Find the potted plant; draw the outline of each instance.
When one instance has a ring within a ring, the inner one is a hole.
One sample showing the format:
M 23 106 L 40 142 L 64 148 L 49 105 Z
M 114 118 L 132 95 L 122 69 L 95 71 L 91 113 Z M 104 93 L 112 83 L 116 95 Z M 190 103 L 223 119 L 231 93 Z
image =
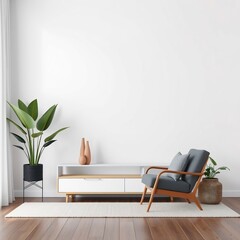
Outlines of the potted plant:
M 215 160 L 210 157 L 209 158 L 210 162 L 207 166 L 204 173 L 205 177 L 202 180 L 199 186 L 198 193 L 199 199 L 201 203 L 212 204 L 218 204 L 221 202 L 222 198 L 222 185 L 215 176 L 221 172 L 219 171 L 226 170 L 230 170 L 227 166 L 217 167 L 217 164 Z
M 47 147 L 54 143 L 56 140 L 54 139 L 58 133 L 66 129 L 68 127 L 61 128 L 45 138 L 43 142 L 43 137 L 45 130 L 47 130 L 51 124 L 57 107 L 57 105 L 52 106 L 38 119 L 38 103 L 37 99 L 33 100 L 28 106 L 19 99 L 18 102 L 18 107 L 8 102 L 9 105 L 15 114 L 20 123 L 20 124 L 9 118 L 6 120 L 15 126 L 19 133 L 10 132 L 18 140 L 19 144 L 13 146 L 23 151 L 25 155 L 28 160 L 28 164 L 24 164 L 24 181 L 39 181 L 43 179 L 43 165 L 39 163 L 42 155 L 46 147 Z

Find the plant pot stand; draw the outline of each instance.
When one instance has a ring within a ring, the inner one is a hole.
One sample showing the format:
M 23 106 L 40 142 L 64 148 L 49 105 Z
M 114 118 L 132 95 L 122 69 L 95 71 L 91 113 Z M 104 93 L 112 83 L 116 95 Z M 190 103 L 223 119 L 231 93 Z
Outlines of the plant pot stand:
M 40 186 L 38 183 L 40 181 L 36 181 L 32 182 L 31 180 L 31 182 L 23 180 L 23 201 L 24 203 L 25 199 L 24 191 L 28 188 L 32 186 L 35 186 L 41 189 L 42 191 L 42 197 L 41 195 L 42 199 L 42 203 L 43 201 L 43 180 L 40 182 L 42 182 Z M 25 182 L 28 182 L 27 186 L 26 184 L 25 186 Z
M 32 166 L 28 164 L 24 164 L 23 169 L 23 203 L 25 199 L 25 190 L 30 187 L 33 186 L 40 188 L 42 191 L 42 203 L 43 201 L 43 165 L 41 164 L 34 166 Z M 25 182 L 29 183 L 26 186 Z M 41 185 L 37 183 L 40 182 L 41 182 Z

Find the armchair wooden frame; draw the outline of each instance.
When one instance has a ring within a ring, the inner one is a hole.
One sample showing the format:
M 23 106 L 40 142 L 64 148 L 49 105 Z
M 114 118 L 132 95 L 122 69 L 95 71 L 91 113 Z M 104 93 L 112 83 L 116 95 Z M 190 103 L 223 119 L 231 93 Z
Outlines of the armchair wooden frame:
M 172 201 L 173 201 L 173 197 L 177 197 L 186 199 L 187 202 L 190 203 L 193 201 L 197 206 L 200 210 L 203 210 L 196 196 L 197 190 L 201 180 L 202 175 L 203 176 L 207 162 L 206 162 L 200 173 L 190 172 L 186 172 L 169 170 L 165 167 L 152 166 L 150 167 L 146 170 L 146 174 L 152 169 L 157 169 L 164 170 L 158 174 L 155 181 L 153 188 L 148 187 L 145 185 L 144 189 L 140 203 L 141 204 L 143 203 L 147 190 L 149 189 L 151 193 L 147 209 L 147 213 L 149 211 L 155 194 L 158 194 L 170 196 L 171 200 Z M 197 176 L 199 177 L 195 184 L 195 185 L 191 192 L 188 193 L 175 191 L 166 190 L 157 188 L 160 179 L 161 181 L 160 176 L 165 173 L 175 173 L 183 175 L 188 175 Z

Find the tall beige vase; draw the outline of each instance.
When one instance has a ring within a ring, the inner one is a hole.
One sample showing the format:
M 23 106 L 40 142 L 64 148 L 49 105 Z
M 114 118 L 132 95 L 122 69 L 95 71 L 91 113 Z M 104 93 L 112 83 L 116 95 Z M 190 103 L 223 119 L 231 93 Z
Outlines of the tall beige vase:
M 91 162 L 91 153 L 89 143 L 89 141 L 86 141 L 85 147 L 85 151 L 84 154 L 86 158 L 86 163 L 88 166 Z
M 85 155 L 85 140 L 86 139 L 82 138 L 81 142 L 80 153 L 79 162 L 82 166 L 83 165 L 87 164 L 87 159 Z

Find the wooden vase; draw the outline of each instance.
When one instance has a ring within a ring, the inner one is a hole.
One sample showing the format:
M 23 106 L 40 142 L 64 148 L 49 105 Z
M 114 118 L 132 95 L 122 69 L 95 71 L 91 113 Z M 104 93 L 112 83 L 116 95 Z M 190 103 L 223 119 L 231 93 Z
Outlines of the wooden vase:
M 89 143 L 89 141 L 86 141 L 85 148 L 84 156 L 86 157 L 86 163 L 88 166 L 91 162 L 91 153 Z
M 81 165 L 85 165 L 87 163 L 87 159 L 85 155 L 85 140 L 83 137 L 81 141 L 80 153 L 79 162 Z

